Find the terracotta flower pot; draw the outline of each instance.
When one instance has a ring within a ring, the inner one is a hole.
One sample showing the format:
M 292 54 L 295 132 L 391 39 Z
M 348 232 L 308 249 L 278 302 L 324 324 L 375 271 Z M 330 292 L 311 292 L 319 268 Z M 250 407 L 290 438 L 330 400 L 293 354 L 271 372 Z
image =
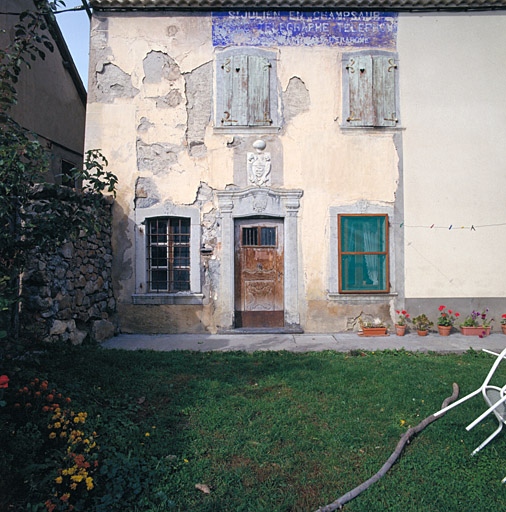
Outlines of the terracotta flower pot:
M 417 328 L 417 332 L 419 336 L 427 336 L 428 332 L 428 330 L 418 330 Z
M 503 334 L 506 334 L 506 324 L 501 324 Z
M 364 327 L 362 329 L 362 334 L 360 335 L 367 337 L 382 336 L 386 336 L 386 327 L 372 327 L 368 328 Z
M 442 326 L 438 325 L 439 335 L 444 336 L 449 336 L 451 331 L 452 326 Z
M 404 336 L 406 331 L 406 325 L 400 325 L 396 324 L 395 327 L 397 336 Z
M 462 335 L 473 336 L 481 336 L 479 335 L 488 336 L 490 333 L 490 326 L 486 327 L 486 328 L 482 326 L 474 327 L 468 327 L 462 326 L 460 327 Z

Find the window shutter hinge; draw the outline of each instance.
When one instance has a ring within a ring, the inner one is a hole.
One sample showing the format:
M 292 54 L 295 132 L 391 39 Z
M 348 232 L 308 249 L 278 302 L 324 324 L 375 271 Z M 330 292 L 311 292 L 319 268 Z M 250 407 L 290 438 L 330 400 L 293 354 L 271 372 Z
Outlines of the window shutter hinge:
M 352 73 L 356 72 L 355 71 L 353 67 L 355 65 L 355 61 L 354 59 L 350 59 L 350 64 L 346 66 L 346 69 L 350 71 Z

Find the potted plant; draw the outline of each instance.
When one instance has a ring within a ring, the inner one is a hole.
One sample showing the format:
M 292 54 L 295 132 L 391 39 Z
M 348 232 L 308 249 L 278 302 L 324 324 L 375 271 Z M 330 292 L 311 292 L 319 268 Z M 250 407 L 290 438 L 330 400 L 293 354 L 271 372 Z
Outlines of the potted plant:
M 502 317 L 501 321 L 501 325 L 503 333 L 504 334 L 506 334 L 506 314 L 503 314 Z
M 397 321 L 395 325 L 396 333 L 399 336 L 404 336 L 406 331 L 407 323 L 408 319 L 410 315 L 404 310 L 400 311 L 398 310 L 395 312 L 399 315 Z
M 368 337 L 377 336 L 386 336 L 387 325 L 386 325 L 378 318 L 371 322 L 369 321 L 363 321 L 361 317 L 359 317 L 359 323 L 362 331 L 359 335 Z
M 446 306 L 442 305 L 439 308 L 440 315 L 437 320 L 438 329 L 441 336 L 448 336 L 450 333 L 453 325 L 460 313 L 453 313 L 451 309 L 446 310 Z
M 490 334 L 491 327 L 491 323 L 495 319 L 487 319 L 488 308 L 487 308 L 481 312 L 482 313 L 473 310 L 471 314 L 466 318 L 462 324 L 460 324 L 461 333 L 465 335 L 477 335 L 481 338 Z
M 413 319 L 413 325 L 414 323 L 416 329 L 419 336 L 426 336 L 429 330 L 433 325 L 433 322 L 429 320 L 427 316 L 425 314 L 421 314 Z

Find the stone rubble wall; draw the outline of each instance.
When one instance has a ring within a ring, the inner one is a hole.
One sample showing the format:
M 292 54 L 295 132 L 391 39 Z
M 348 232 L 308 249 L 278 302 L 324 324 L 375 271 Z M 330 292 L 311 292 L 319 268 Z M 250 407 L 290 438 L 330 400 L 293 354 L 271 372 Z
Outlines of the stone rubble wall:
M 87 206 L 97 225 L 97 229 L 90 232 L 81 230 L 77 239 L 67 241 L 45 254 L 35 254 L 32 263 L 23 276 L 23 328 L 32 331 L 34 335 L 48 342 L 69 342 L 75 345 L 88 341 L 100 342 L 114 335 L 116 330 L 116 304 L 112 287 L 112 263 L 111 230 L 112 199 L 107 197 L 102 199 L 100 208 Z

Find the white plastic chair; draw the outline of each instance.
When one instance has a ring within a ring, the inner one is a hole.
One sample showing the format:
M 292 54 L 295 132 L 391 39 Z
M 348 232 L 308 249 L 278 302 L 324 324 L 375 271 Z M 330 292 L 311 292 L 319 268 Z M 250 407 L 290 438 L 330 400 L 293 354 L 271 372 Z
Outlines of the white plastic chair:
M 501 388 L 490 384 L 490 382 L 498 366 L 506 357 L 506 348 L 499 354 L 483 349 L 486 352 L 496 356 L 496 359 L 482 385 L 476 390 L 448 406 L 434 413 L 434 416 L 438 416 L 480 393 L 481 392 L 485 401 L 490 407 L 471 423 L 466 428 L 467 432 L 475 426 L 491 413 L 493 412 L 499 423 L 498 428 L 482 443 L 472 452 L 472 456 L 477 453 L 502 431 L 503 426 L 506 422 L 506 385 Z M 506 483 L 506 477 L 501 482 Z

